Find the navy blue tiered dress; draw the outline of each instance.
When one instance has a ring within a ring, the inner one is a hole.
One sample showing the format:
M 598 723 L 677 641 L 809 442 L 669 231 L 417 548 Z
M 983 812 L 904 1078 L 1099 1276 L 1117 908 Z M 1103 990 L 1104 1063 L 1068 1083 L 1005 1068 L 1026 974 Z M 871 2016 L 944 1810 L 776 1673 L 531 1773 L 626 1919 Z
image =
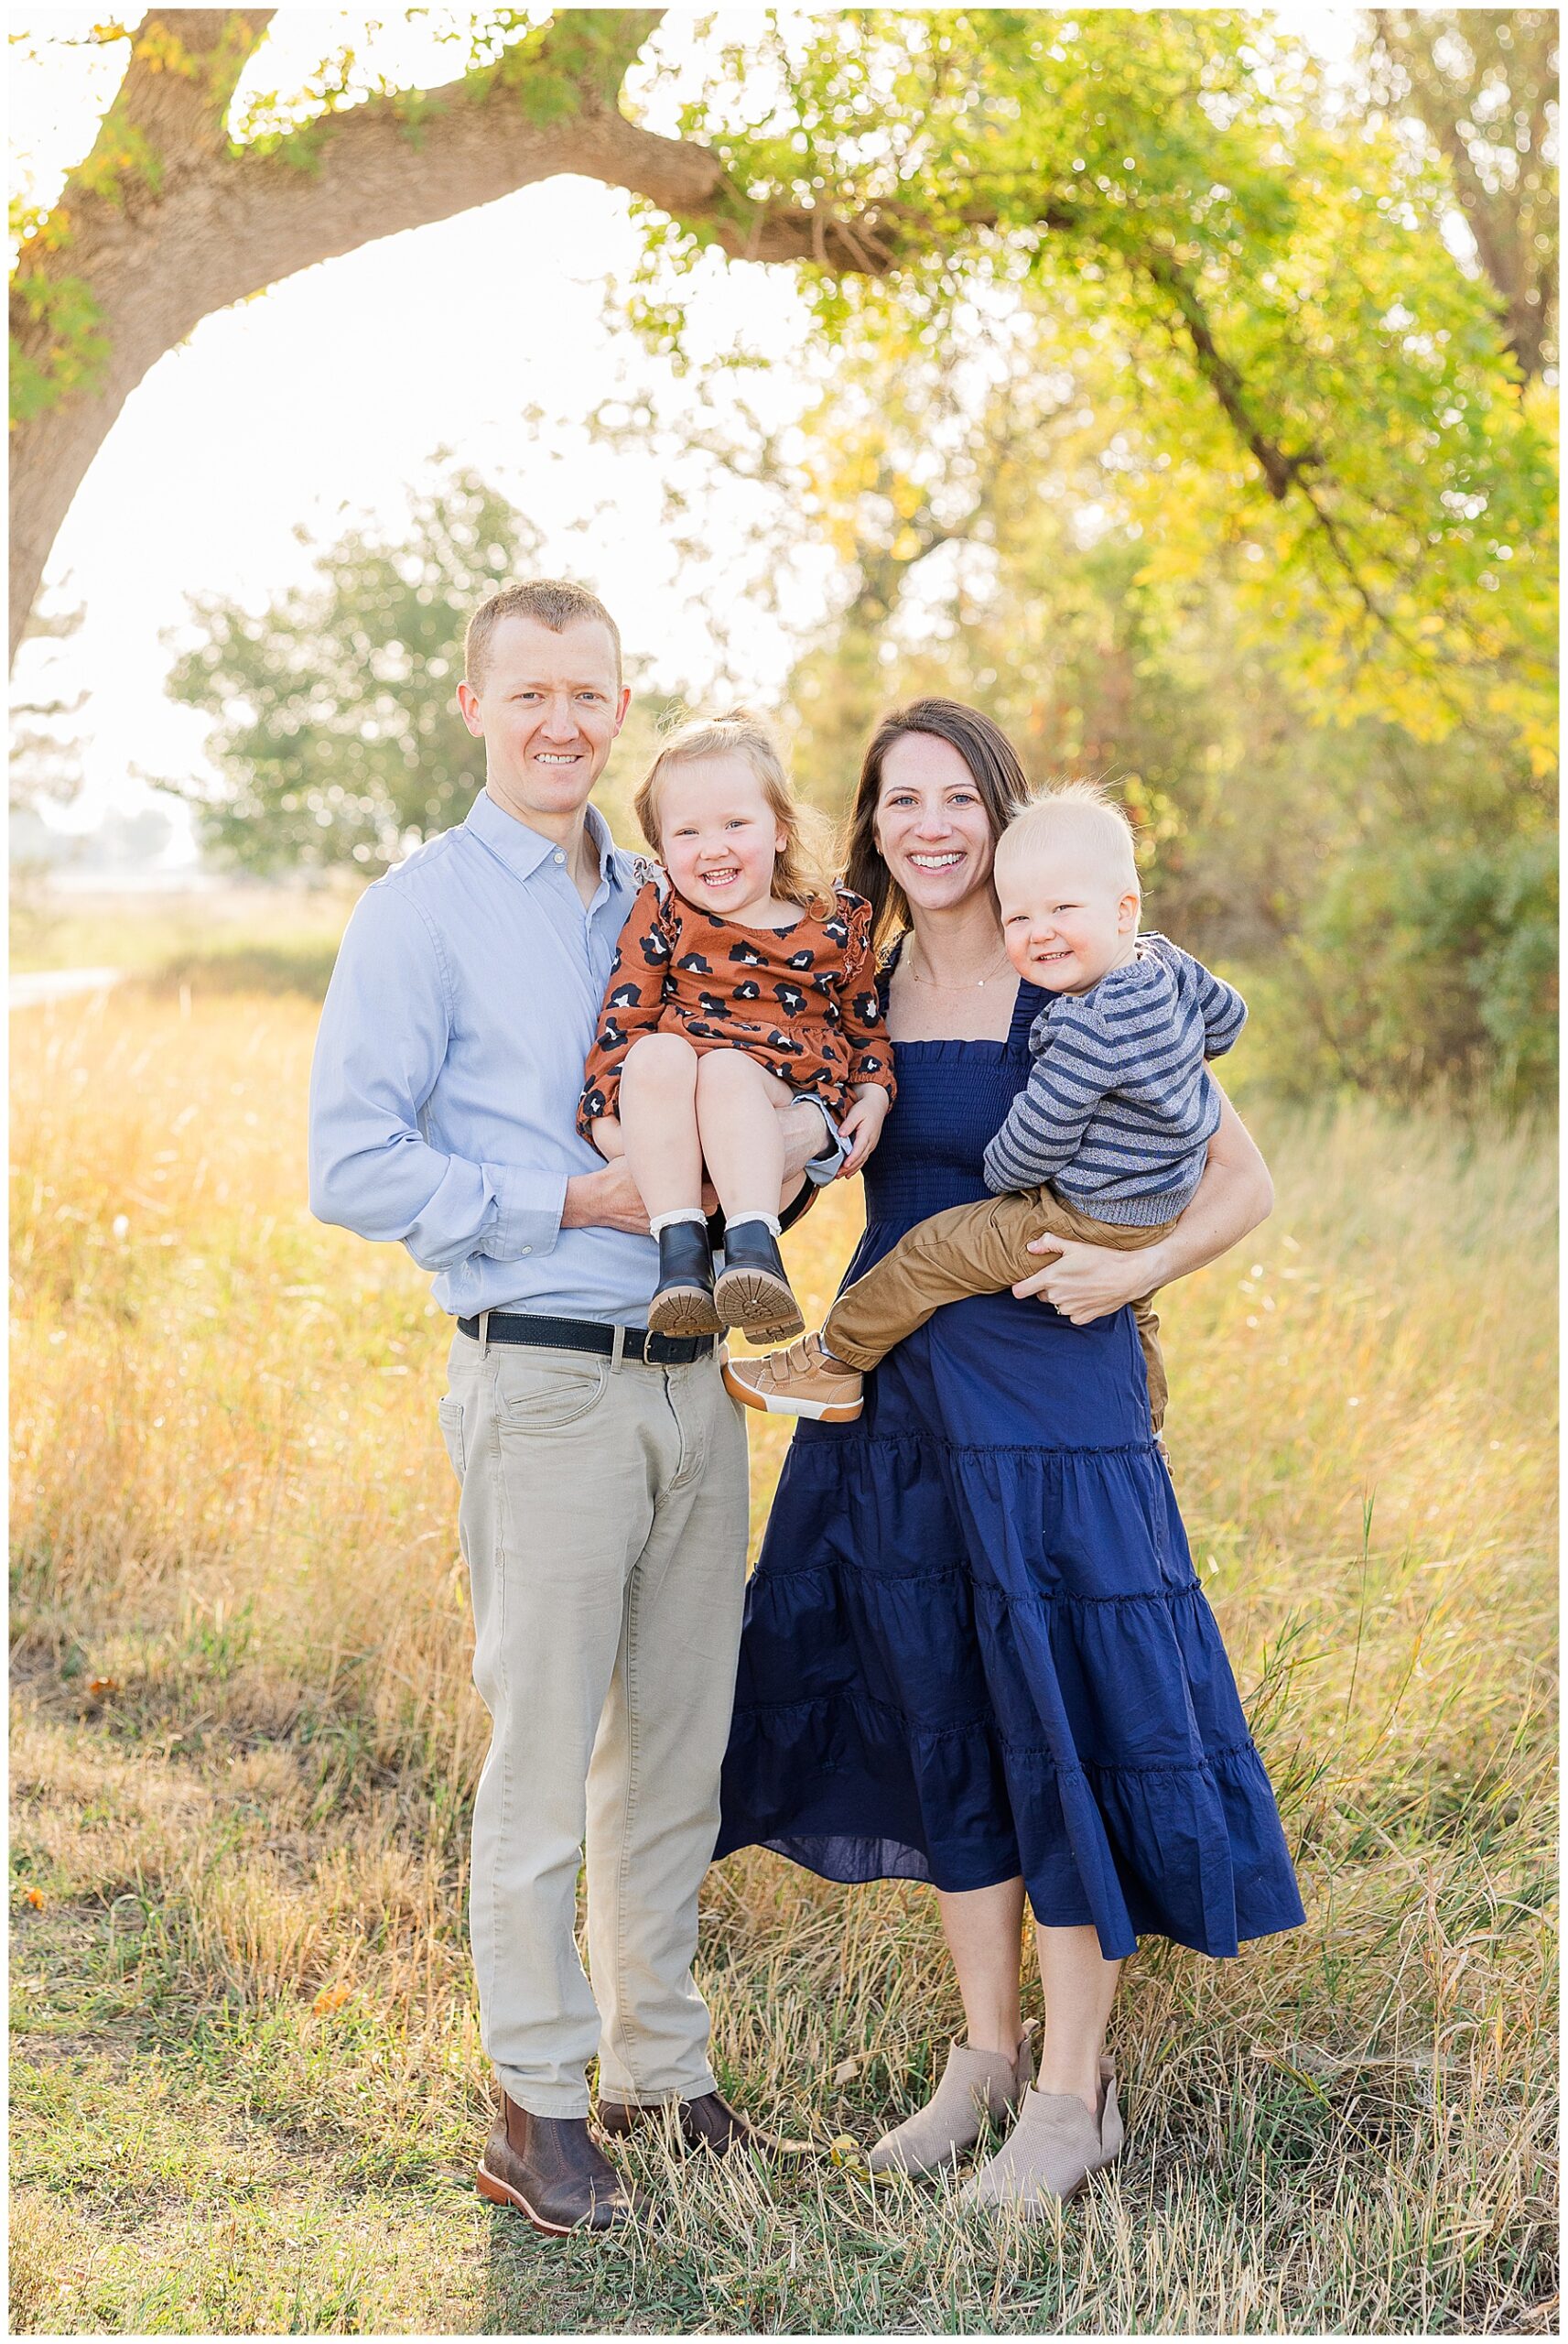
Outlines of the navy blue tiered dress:
M 749 1593 L 717 1854 L 760 1842 L 838 1882 L 903 1876 L 965 1891 L 1022 1875 L 1036 1918 L 1045 1926 L 1095 1925 L 1106 1958 L 1126 1957 L 1147 1932 L 1215 1956 L 1235 1955 L 1239 1940 L 1294 1926 L 1304 1917 L 1270 1783 L 1249 1732 L 1217 1624 L 1195 1576 L 1167 1470 L 1151 1437 L 1145 1379 L 1131 1309 L 1077 1329 L 1046 1305 L 1001 1294 L 947 1305 L 868 1377 L 864 1414 L 852 1425 L 797 1427 Z M 1044 996 L 1022 985 L 1007 1042 L 914 1042 L 896 1046 L 897 1101 L 866 1172 L 869 1224 L 846 1283 L 923 1217 L 985 1196 L 980 1159 L 1029 1070 L 1028 1031 Z

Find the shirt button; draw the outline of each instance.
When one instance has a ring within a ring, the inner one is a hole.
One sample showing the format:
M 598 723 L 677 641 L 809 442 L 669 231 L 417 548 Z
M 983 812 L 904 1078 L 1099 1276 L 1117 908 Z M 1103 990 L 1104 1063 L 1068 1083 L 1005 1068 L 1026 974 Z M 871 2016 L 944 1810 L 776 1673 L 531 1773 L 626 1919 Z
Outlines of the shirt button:
M 563 865 L 566 859 L 564 852 L 557 852 L 554 855 L 553 860 L 557 865 Z
M 524 1245 L 522 1250 L 523 1256 L 530 1256 L 534 1249 L 531 1245 Z

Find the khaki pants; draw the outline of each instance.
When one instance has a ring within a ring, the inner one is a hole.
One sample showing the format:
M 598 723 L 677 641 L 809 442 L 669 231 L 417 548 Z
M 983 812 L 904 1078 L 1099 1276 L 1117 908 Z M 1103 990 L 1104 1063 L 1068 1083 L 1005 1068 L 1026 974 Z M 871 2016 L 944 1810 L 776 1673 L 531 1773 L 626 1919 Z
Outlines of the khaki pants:
M 601 2095 L 624 2103 L 656 2103 L 711 2091 L 708 2011 L 692 1980 L 699 1888 L 717 1836 L 720 1770 L 730 1719 L 743 1596 L 749 1487 L 744 1431 L 714 1359 L 666 1369 L 559 1351 L 481 1343 L 455 1335 L 440 1425 L 461 1484 L 460 1535 L 470 1577 L 475 1636 L 474 1681 L 492 1718 L 492 1737 L 474 1803 L 470 1919 L 484 2045 L 504 2091 L 529 2113 L 556 2118 L 587 2115 L 586 2064 L 598 2052 Z M 575 1943 L 576 1885 L 586 1839 L 590 1988 Z
M 1169 1232 L 1175 1220 L 1148 1226 L 1131 1226 L 1096 1220 L 1062 1202 L 1047 1185 L 946 1210 L 920 1223 L 836 1301 L 822 1331 L 827 1347 L 844 1363 L 863 1370 L 876 1366 L 888 1351 L 921 1326 L 945 1303 L 979 1294 L 1000 1291 L 1045 1267 L 1050 1257 L 1028 1253 L 1028 1240 L 1049 1233 L 1119 1250 L 1144 1249 Z M 1162 1427 L 1168 1394 L 1156 1315 L 1147 1296 L 1133 1305 L 1145 1364 L 1153 1430 Z

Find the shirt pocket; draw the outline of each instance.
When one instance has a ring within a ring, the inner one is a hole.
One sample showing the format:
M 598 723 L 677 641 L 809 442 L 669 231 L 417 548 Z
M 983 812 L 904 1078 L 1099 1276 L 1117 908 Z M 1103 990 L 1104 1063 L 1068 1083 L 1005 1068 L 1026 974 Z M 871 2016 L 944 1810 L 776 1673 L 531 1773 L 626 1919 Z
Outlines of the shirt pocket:
M 600 1400 L 609 1384 L 610 1362 L 589 1357 L 563 1362 L 541 1362 L 536 1351 L 502 1351 L 496 1366 L 496 1420 L 503 1432 L 540 1433 L 561 1429 L 589 1415 Z

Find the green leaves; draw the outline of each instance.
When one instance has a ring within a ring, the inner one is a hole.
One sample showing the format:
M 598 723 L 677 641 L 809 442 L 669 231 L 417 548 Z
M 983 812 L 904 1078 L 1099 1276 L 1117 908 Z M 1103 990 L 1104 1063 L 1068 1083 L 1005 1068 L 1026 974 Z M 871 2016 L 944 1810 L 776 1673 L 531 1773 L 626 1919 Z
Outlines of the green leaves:
M 73 389 L 92 389 L 101 379 L 109 356 L 109 342 L 102 329 L 102 311 L 87 282 L 77 276 L 50 277 L 35 268 L 23 267 L 12 280 L 12 298 L 29 321 L 45 326 L 48 339 L 41 351 L 23 351 L 14 333 L 10 341 L 10 411 L 13 423 L 26 422 L 50 407 Z
M 681 119 L 760 204 L 797 206 L 893 254 L 892 272 L 863 276 L 809 258 L 801 267 L 818 337 L 864 370 L 935 364 L 995 304 L 1076 319 L 1096 360 L 1095 405 L 1116 424 L 1118 516 L 1146 535 L 1149 582 L 1175 593 L 1205 574 L 1217 546 L 1238 548 L 1238 609 L 1260 639 L 1287 627 L 1314 696 L 1340 721 L 1388 718 L 1430 740 L 1479 719 L 1521 743 L 1538 769 L 1552 754 L 1555 450 L 1546 401 L 1522 398 L 1489 285 L 1455 261 L 1443 233 L 1454 199 L 1445 163 L 1387 114 L 1325 98 L 1308 54 L 1254 16 L 1222 12 L 1086 10 L 1081 19 L 1027 11 L 960 9 L 770 21 L 760 38 L 721 52 Z M 680 353 L 679 287 L 700 240 L 681 231 L 651 243 L 638 320 L 661 349 Z
M 976 222 L 949 203 L 947 249 L 904 255 L 881 283 L 824 277 L 815 312 L 823 390 L 788 484 L 797 541 L 835 552 L 841 616 L 807 646 L 791 681 L 797 769 L 812 794 L 838 807 L 871 722 L 887 705 L 933 690 L 979 702 L 1009 727 L 1034 773 L 1109 776 L 1138 813 L 1149 851 L 1150 919 L 1260 982 L 1274 1081 L 1309 1093 L 1346 1081 L 1405 1098 L 1437 1082 L 1511 1103 L 1541 1094 L 1552 1068 L 1555 444 L 1549 398 L 1519 383 L 1488 283 L 1456 262 L 1443 232 L 1453 201 L 1440 165 L 1386 120 L 1329 115 L 1302 60 L 1252 42 L 1228 52 L 1211 18 L 1133 28 L 1124 60 L 1075 41 L 1012 84 L 1008 126 L 1005 32 L 991 57 L 945 51 L 944 71 L 984 96 L 990 146 L 968 140 Z M 940 156 L 942 89 L 924 51 L 909 69 L 931 74 L 930 154 Z M 911 177 L 900 232 L 917 234 L 913 201 L 934 183 L 925 165 Z M 1011 138 L 1018 176 L 1008 185 L 989 162 Z
M 104 117 L 92 152 L 72 175 L 72 193 L 97 196 L 115 206 L 123 205 L 127 191 L 140 186 L 156 197 L 163 186 L 164 161 L 122 103 L 114 105 Z
M 483 778 L 482 745 L 470 740 L 455 708 L 465 625 L 473 608 L 519 567 L 535 542 L 527 525 L 474 473 L 452 471 L 416 501 L 407 532 L 396 537 L 351 530 L 319 556 L 315 583 L 285 598 L 258 618 L 238 604 L 209 600 L 192 613 L 203 638 L 180 657 L 170 677 L 170 696 L 215 718 L 209 751 L 222 777 L 219 792 L 191 792 L 202 841 L 222 859 L 254 873 L 348 865 L 373 877 L 421 840 L 461 819 Z

